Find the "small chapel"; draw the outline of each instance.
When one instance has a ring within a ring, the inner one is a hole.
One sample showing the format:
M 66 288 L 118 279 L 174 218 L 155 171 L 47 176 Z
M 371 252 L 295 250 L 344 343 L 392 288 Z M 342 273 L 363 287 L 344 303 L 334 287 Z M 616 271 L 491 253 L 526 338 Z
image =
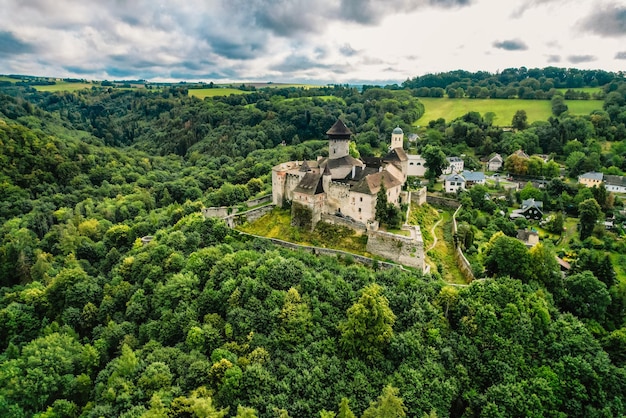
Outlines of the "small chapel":
M 379 229 L 376 219 L 376 205 L 378 193 L 382 186 L 386 191 L 388 202 L 398 206 L 409 201 L 406 192 L 401 191 L 407 179 L 408 157 L 403 148 L 404 132 L 398 127 L 392 131 L 389 152 L 383 157 L 356 159 L 349 154 L 349 145 L 352 133 L 340 118 L 327 132 L 329 147 L 328 157 L 319 157 L 315 160 L 292 161 L 279 164 L 272 168 L 272 185 L 273 203 L 281 208 L 286 202 L 295 205 L 301 205 L 310 209 L 312 216 L 312 226 L 319 222 L 323 214 L 334 215 L 364 225 L 367 230 Z

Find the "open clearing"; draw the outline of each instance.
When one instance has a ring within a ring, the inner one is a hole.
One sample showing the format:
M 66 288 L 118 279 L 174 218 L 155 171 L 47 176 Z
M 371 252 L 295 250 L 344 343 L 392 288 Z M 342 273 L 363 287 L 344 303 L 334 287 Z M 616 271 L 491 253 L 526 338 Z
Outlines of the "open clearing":
M 547 120 L 552 114 L 550 100 L 498 99 L 473 99 L 463 98 L 459 99 L 439 98 L 418 98 L 425 106 L 425 114 L 413 124 L 417 126 L 426 126 L 429 121 L 444 118 L 447 122 L 459 117 L 471 111 L 479 112 L 483 116 L 488 112 L 492 112 L 496 115 L 493 120 L 494 125 L 506 126 L 511 124 L 512 118 L 517 110 L 526 110 L 529 124 L 535 121 Z M 571 114 L 580 115 L 585 115 L 597 109 L 602 109 L 603 101 L 599 100 L 565 100 Z
M 47 92 L 68 91 L 71 92 L 80 90 L 85 89 L 89 89 L 92 87 L 96 86 L 95 84 L 83 82 L 70 82 L 60 81 L 53 85 L 36 85 L 32 86 L 38 91 Z
M 233 94 L 247 94 L 252 92 L 237 89 L 233 88 L 207 88 L 203 89 L 189 89 L 187 95 L 197 97 L 203 99 L 207 97 L 226 96 Z

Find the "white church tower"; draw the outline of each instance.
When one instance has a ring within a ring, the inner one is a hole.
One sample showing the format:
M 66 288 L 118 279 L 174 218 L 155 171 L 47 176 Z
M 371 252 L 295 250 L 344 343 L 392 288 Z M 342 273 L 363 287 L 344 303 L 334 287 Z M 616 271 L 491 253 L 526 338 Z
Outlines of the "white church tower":
M 390 149 L 401 148 L 403 148 L 403 144 L 404 138 L 403 130 L 398 126 L 392 132 Z

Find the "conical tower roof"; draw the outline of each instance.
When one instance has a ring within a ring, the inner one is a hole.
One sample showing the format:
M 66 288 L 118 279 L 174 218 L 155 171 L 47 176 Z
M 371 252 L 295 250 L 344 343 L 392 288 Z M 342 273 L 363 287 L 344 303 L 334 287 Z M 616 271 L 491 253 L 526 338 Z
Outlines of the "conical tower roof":
M 332 139 L 347 139 L 349 140 L 352 133 L 346 126 L 341 119 L 337 119 L 336 123 L 325 133 Z
M 311 169 L 307 161 L 305 160 L 304 160 L 299 170 L 299 171 L 303 172 L 307 172 L 311 171 Z

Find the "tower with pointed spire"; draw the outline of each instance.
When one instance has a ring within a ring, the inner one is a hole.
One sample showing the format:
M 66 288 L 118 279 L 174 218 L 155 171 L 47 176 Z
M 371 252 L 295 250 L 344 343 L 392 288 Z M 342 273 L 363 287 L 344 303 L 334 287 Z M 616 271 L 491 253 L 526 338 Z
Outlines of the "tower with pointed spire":
M 349 155 L 349 144 L 352 133 L 345 125 L 341 119 L 337 119 L 335 123 L 326 133 L 329 139 L 329 159 L 333 160 L 342 158 Z

